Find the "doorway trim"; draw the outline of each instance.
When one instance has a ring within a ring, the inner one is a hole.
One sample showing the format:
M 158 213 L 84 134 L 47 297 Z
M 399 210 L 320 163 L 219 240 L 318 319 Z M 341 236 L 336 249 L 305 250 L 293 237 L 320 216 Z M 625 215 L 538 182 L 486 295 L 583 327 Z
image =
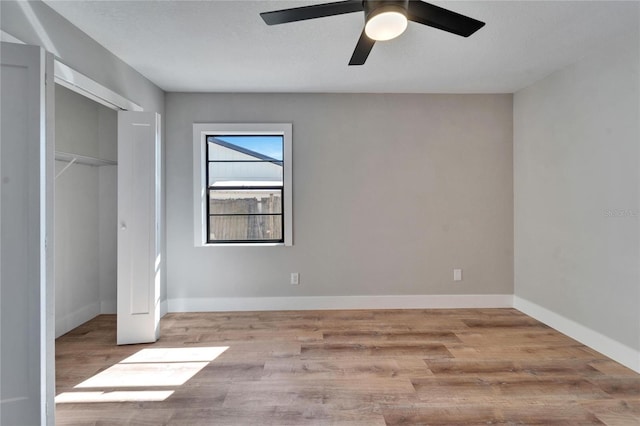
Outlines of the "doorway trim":
M 54 57 L 54 82 L 113 110 L 144 111 L 142 107 L 136 103 L 124 97 L 112 90 L 104 86 L 87 76 L 63 63 L 57 58 Z M 10 34 L 3 30 L 0 30 L 0 39 L 3 41 L 22 44 L 26 44 L 25 42 Z
M 109 89 L 96 82 L 83 74 L 64 64 L 57 59 L 54 60 L 54 82 L 113 110 L 140 111 L 144 111 L 141 106 Z

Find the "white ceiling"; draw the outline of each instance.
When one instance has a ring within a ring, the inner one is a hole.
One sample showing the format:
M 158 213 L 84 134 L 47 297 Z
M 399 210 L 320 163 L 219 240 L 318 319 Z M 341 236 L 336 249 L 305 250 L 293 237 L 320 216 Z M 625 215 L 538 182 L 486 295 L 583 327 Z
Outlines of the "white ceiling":
M 414 23 L 396 40 L 377 43 L 364 66 L 347 66 L 363 26 L 364 14 L 356 13 L 268 27 L 259 16 L 260 12 L 324 2 L 304 1 L 241 0 L 231 1 L 72 1 L 44 0 L 47 4 L 105 47 L 166 91 L 231 92 L 342 92 L 401 93 L 510 93 L 527 86 L 556 70 L 575 62 L 608 40 L 626 31 L 638 31 L 640 2 L 591 1 L 587 2 L 552 1 L 432 1 L 438 5 L 486 22 L 486 26 L 467 39 Z

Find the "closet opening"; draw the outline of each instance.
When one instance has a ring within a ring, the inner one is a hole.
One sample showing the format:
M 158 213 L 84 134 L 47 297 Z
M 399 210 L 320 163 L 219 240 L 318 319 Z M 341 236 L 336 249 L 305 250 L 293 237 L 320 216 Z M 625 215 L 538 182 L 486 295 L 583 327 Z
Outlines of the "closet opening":
M 55 338 L 62 335 L 100 314 L 115 314 L 117 310 L 117 158 L 118 112 L 56 83 L 55 88 L 55 190 L 54 194 L 55 242 Z

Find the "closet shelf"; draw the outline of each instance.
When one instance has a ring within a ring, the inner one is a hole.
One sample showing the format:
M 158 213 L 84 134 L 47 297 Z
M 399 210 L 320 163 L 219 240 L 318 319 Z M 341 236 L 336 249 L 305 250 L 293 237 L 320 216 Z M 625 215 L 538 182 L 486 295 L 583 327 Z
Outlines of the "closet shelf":
M 62 161 L 73 162 L 79 164 L 94 166 L 117 165 L 117 161 L 100 159 L 92 157 L 63 152 L 59 151 L 55 151 L 55 159 Z

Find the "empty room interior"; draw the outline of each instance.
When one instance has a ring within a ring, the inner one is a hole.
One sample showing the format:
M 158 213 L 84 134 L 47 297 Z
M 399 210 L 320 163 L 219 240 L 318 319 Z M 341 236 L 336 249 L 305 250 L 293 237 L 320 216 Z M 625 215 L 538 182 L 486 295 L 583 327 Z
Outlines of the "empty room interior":
M 193 1 L 4 1 L 0 2 L 2 73 L 1 137 L 0 424 L 10 426 L 55 425 L 454 425 L 459 424 L 640 425 L 640 1 L 488 1 L 352 0 L 333 2 L 301 0 Z

